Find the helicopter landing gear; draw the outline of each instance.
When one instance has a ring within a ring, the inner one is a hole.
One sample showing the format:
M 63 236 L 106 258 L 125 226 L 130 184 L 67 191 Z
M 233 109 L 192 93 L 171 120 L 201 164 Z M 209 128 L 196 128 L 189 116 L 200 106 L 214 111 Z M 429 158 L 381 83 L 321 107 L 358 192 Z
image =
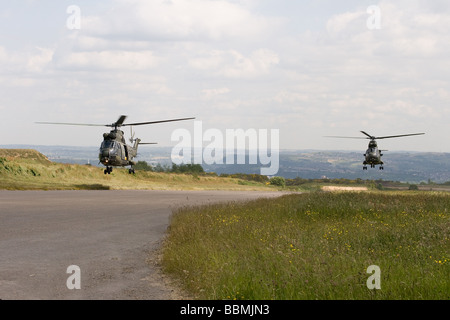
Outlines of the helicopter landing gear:
M 367 166 L 363 166 L 363 170 L 367 170 Z
M 384 170 L 384 167 L 382 166 L 379 167 L 380 170 Z
M 107 166 L 105 170 L 104 171 L 105 176 L 106 174 L 110 174 L 112 172 L 113 168 L 108 166 Z
M 130 168 L 129 170 L 129 174 L 135 174 L 135 169 L 134 168 Z

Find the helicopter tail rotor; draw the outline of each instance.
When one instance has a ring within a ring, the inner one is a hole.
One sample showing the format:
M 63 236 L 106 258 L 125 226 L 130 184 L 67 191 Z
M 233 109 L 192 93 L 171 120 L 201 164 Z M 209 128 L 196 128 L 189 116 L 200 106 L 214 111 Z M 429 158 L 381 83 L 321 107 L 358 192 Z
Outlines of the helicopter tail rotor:
M 132 129 L 132 126 L 130 126 L 130 138 L 129 140 L 132 144 L 134 141 L 134 134 L 135 134 Z

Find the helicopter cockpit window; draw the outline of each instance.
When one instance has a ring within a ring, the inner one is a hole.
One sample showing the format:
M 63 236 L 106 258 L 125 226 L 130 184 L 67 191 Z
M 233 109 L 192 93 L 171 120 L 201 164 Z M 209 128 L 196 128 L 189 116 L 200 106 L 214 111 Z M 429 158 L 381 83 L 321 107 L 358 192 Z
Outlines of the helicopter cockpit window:
M 102 150 L 104 148 L 112 149 L 110 148 L 115 148 L 115 143 L 117 142 L 110 140 L 106 140 L 102 142 L 101 146 Z

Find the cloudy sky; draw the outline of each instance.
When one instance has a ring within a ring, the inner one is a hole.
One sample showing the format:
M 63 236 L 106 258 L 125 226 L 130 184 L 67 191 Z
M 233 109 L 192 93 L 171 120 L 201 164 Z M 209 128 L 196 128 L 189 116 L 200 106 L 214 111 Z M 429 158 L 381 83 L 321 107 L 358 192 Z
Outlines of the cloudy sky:
M 329 135 L 362 136 L 359 131 L 363 130 L 377 136 L 424 132 L 424 136 L 384 140 L 379 143 L 382 148 L 396 150 L 450 152 L 450 107 L 450 2 L 446 0 L 422 1 L 308 0 L 155 0 L 78 1 L 20 0 L 0 3 L 0 144 L 24 144 L 90 146 L 99 145 L 106 128 L 38 125 L 34 121 L 71 122 L 108 124 L 123 114 L 128 115 L 127 121 L 135 122 L 194 116 L 202 123 L 203 129 L 279 129 L 281 149 L 312 149 L 365 150 L 368 141 L 324 138 Z M 138 127 L 136 136 L 166 147 L 177 143 L 170 140 L 171 132 L 179 128 L 194 129 L 191 121 Z

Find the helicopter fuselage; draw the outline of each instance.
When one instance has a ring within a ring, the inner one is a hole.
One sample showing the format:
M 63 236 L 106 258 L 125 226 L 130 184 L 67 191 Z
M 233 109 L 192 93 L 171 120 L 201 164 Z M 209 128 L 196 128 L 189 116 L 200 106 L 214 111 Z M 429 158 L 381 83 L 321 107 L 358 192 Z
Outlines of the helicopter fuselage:
M 123 131 L 115 129 L 108 133 L 104 133 L 103 136 L 104 140 L 101 144 L 99 152 L 99 162 L 106 166 L 108 171 L 112 171 L 111 167 L 122 167 L 130 165 L 131 166 L 135 165 L 135 162 L 131 160 L 137 155 L 137 149 L 140 139 L 136 139 L 134 146 L 127 145 L 125 142 Z
M 363 162 L 364 166 L 363 169 L 367 171 L 367 169 L 366 165 L 370 165 L 373 169 L 376 165 L 380 165 L 380 170 L 383 170 L 383 161 L 381 160 L 381 156 L 383 155 L 379 149 L 378 150 L 377 143 L 373 140 L 369 142 L 368 149 L 367 149 L 364 155 L 365 157 L 365 161 Z

